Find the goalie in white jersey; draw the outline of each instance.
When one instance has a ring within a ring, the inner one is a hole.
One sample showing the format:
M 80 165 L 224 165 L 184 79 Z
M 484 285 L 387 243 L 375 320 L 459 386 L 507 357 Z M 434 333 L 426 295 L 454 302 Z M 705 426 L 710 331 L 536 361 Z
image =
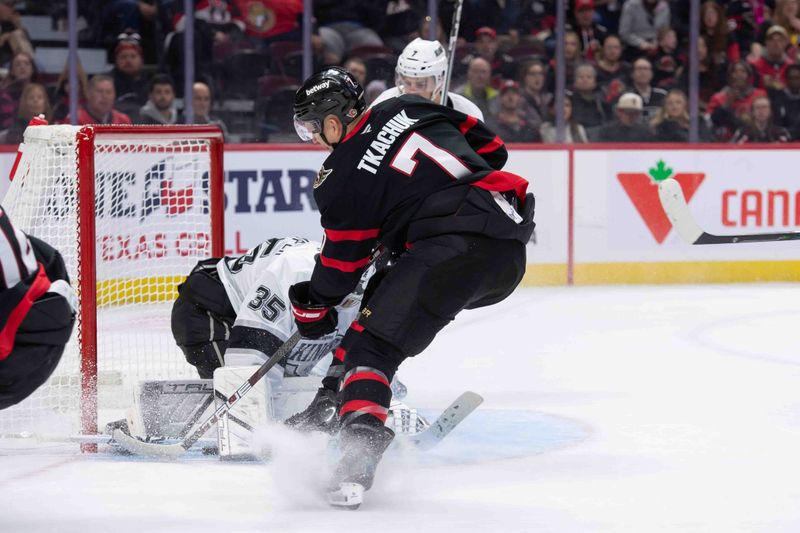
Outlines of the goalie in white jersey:
M 291 285 L 310 279 L 321 244 L 301 238 L 273 238 L 259 244 L 241 256 L 208 259 L 199 262 L 179 288 L 179 295 L 173 306 L 171 322 L 173 335 L 189 363 L 196 367 L 201 378 L 213 378 L 217 396 L 227 397 L 252 374 L 254 365 L 262 365 L 297 329 L 289 308 L 287 293 Z M 359 314 L 365 281 L 359 288 L 338 306 L 338 329 L 318 339 L 302 339 L 280 364 L 274 366 L 263 380 L 231 412 L 231 421 L 225 420 L 219 429 L 219 450 L 221 456 L 248 455 L 249 430 L 269 420 L 283 420 L 307 405 L 309 396 L 316 392 L 320 376 L 336 381 L 342 376 L 334 374 L 340 367 L 328 368 L 329 354 L 337 348 L 344 334 Z M 393 416 L 386 421 L 398 430 L 413 433 L 425 428 L 427 422 L 398 400 L 393 406 Z M 391 385 L 399 399 L 405 395 L 405 387 L 395 379 Z M 332 415 L 327 423 L 336 424 Z M 324 422 L 319 429 L 326 429 Z
M 179 289 L 179 296 L 172 309 L 172 329 L 174 337 L 189 363 L 196 367 L 201 378 L 212 378 L 215 369 L 224 366 L 240 366 L 261 365 L 297 330 L 285 296 L 291 285 L 310 278 L 320 247 L 319 243 L 300 238 L 275 238 L 262 242 L 239 257 L 213 258 L 199 262 Z M 354 294 L 339 305 L 339 330 L 318 339 L 302 339 L 282 362 L 271 369 L 267 376 L 274 390 L 279 387 L 284 376 L 308 376 L 321 360 L 334 349 L 358 314 L 361 301 L 360 295 Z
M 391 98 L 404 94 L 414 94 L 430 100 L 436 103 L 440 103 L 448 67 L 448 59 L 444 48 L 439 41 L 430 41 L 417 38 L 407 45 L 399 57 L 396 68 L 396 86 L 385 91 L 372 103 L 371 107 Z M 484 118 L 478 106 L 464 96 L 448 91 L 446 105 L 458 111 L 476 117 L 483 122 Z

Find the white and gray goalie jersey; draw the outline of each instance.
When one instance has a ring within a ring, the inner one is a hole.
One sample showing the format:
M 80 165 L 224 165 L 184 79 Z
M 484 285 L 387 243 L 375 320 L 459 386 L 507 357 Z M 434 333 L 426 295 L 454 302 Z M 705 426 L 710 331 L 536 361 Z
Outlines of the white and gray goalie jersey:
M 229 345 L 225 354 L 225 364 L 237 366 L 263 363 L 279 345 L 286 341 L 296 330 L 288 298 L 289 286 L 310 279 L 320 247 L 320 243 L 298 238 L 283 238 L 264 241 L 241 256 L 223 258 L 217 265 L 217 271 L 233 308 L 237 313 Z M 333 349 L 340 343 L 342 337 L 359 313 L 360 297 L 349 296 L 337 308 L 339 321 L 338 330 L 319 339 L 302 339 L 285 360 L 283 376 L 306 376 Z M 270 372 L 270 377 L 273 381 L 277 377 L 275 372 Z

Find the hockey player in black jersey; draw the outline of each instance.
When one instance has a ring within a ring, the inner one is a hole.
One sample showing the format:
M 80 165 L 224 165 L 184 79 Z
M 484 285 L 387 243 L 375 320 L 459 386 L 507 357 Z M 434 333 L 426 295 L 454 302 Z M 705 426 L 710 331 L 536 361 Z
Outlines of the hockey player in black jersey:
M 63 259 L 57 251 L 46 243 L 13 227 L 6 213 L 0 207 L 0 410 L 15 405 L 30 395 L 51 376 L 61 358 L 65 345 L 71 334 L 75 317 L 72 302 L 74 298 Z
M 460 311 L 494 304 L 506 298 L 520 282 L 526 268 L 525 244 L 532 235 L 534 199 L 527 191 L 528 182 L 520 176 L 501 170 L 508 156 L 503 141 L 475 118 L 410 94 L 392 98 L 367 110 L 359 83 L 345 70 L 333 66 L 310 77 L 297 92 L 294 105 L 296 130 L 301 138 L 326 147 L 332 152 L 323 165 L 313 186 L 324 232 L 324 243 L 310 280 L 293 285 L 288 293 L 300 333 L 311 338 L 330 332 L 337 322 L 334 306 L 355 287 L 374 250 L 380 247 L 393 256 L 392 266 L 372 278 L 359 319 L 347 331 L 323 385 L 329 392 L 338 394 L 341 455 L 328 498 L 333 506 L 356 507 L 361 503 L 363 491 L 371 487 L 378 462 L 394 436 L 383 424 L 391 398 L 390 381 L 404 359 L 419 354 Z M 320 397 L 291 422 L 302 428 L 305 414 L 312 420 L 315 409 L 327 407 L 328 399 Z

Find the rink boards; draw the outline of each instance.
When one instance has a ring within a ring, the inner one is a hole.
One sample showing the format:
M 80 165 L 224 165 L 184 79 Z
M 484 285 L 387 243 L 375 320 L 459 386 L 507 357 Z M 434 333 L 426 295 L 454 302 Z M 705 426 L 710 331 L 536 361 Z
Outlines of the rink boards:
M 687 149 L 685 145 L 643 145 L 601 145 L 567 146 L 513 145 L 506 168 L 528 179 L 537 198 L 536 232 L 528 248 L 527 285 L 601 284 L 608 283 L 671 283 L 800 280 L 800 243 L 784 242 L 719 246 L 691 246 L 681 241 L 671 227 L 657 199 L 657 180 L 674 176 L 688 192 L 689 207 L 704 230 L 718 234 L 800 230 L 799 145 L 706 145 L 699 149 Z M 225 150 L 226 248 L 228 254 L 242 253 L 265 238 L 289 235 L 320 239 L 319 217 L 313 199 L 313 182 L 327 152 L 302 145 L 227 145 Z M 0 175 L 6 176 L 13 160 L 13 147 L 5 147 L 0 156 Z

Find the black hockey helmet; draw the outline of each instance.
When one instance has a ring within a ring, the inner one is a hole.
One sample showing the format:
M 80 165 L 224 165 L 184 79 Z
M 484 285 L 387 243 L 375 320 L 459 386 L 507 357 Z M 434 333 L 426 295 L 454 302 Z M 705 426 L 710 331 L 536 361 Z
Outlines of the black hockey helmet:
M 323 133 L 323 121 L 326 116 L 333 115 L 337 117 L 345 128 L 366 109 L 363 89 L 354 76 L 343 68 L 336 66 L 323 69 L 314 74 L 306 80 L 296 93 L 294 103 L 294 118 L 295 128 L 299 137 L 304 141 L 312 141 L 314 133 L 322 134 L 324 140 L 328 142 Z

